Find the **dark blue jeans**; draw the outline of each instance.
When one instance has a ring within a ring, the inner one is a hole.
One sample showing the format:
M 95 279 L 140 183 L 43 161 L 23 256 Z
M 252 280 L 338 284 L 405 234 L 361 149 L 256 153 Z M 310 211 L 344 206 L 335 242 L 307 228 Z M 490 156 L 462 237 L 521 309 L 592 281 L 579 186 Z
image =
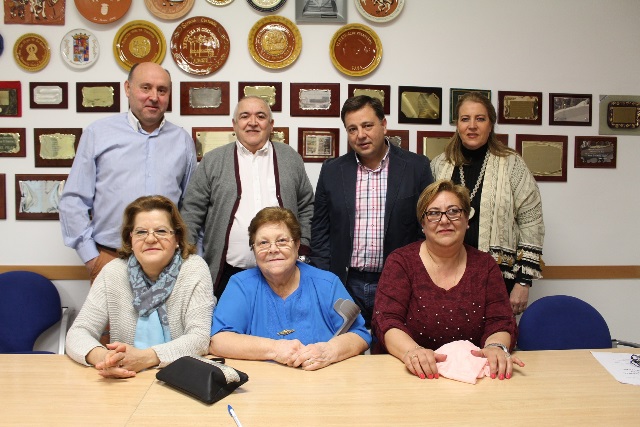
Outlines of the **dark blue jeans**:
M 362 315 L 365 321 L 365 325 L 369 330 L 371 327 L 371 321 L 375 299 L 375 295 L 379 279 L 381 273 L 365 272 L 361 272 L 356 269 L 350 268 L 347 277 L 346 288 L 356 304 L 360 307 Z

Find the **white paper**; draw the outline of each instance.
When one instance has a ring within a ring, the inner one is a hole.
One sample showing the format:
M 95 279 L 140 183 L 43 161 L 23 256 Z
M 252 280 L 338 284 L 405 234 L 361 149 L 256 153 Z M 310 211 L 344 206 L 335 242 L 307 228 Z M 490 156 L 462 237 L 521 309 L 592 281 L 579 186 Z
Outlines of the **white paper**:
M 592 355 L 600 362 L 617 381 L 625 384 L 640 385 L 640 367 L 635 366 L 630 363 L 630 359 L 631 353 L 623 353 L 599 352 L 591 351 Z

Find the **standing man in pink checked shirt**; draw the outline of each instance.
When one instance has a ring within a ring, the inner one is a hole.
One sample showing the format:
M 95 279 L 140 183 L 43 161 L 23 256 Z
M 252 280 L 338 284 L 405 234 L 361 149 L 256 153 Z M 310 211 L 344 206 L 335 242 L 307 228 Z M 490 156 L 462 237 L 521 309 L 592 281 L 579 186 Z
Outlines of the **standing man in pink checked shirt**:
M 377 99 L 362 95 L 347 99 L 341 111 L 341 117 L 348 136 L 348 142 L 353 151 L 323 164 L 317 185 L 311 231 L 311 263 L 318 267 L 332 272 L 338 276 L 362 311 L 366 326 L 370 327 L 377 283 L 386 258 L 392 251 L 424 237 L 415 214 L 418 196 L 433 181 L 428 158 L 402 149 L 391 144 L 386 137 L 386 120 L 382 103 Z

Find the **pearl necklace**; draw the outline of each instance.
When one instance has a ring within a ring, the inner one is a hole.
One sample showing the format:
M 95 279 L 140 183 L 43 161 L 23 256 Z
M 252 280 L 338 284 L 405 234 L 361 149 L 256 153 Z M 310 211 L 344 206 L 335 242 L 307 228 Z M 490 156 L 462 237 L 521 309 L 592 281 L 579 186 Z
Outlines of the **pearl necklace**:
M 479 176 L 473 189 L 470 195 L 470 203 L 476 194 L 481 183 L 485 172 L 489 157 L 490 152 L 487 150 L 480 172 Z M 464 175 L 463 166 L 460 164 L 459 168 L 461 184 L 466 187 Z M 472 206 L 470 209 L 469 220 L 475 215 L 475 210 Z

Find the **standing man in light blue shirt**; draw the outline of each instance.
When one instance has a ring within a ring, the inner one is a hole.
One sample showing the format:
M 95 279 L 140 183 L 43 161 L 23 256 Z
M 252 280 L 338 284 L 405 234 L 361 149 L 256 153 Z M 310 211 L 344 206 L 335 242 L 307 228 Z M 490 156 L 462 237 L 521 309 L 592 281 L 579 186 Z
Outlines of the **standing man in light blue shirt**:
M 196 167 L 197 161 L 193 140 L 185 130 L 167 121 L 164 116 L 169 104 L 171 89 L 171 79 L 168 71 L 154 63 L 141 63 L 133 66 L 124 85 L 125 93 L 129 100 L 130 111 L 96 121 L 84 129 L 74 161 L 59 204 L 62 232 L 65 245 L 75 249 L 89 271 L 92 282 L 105 264 L 116 257 L 116 249 L 121 245 L 120 230 L 124 208 L 132 201 L 143 195 L 164 195 L 180 206 L 188 182 Z

